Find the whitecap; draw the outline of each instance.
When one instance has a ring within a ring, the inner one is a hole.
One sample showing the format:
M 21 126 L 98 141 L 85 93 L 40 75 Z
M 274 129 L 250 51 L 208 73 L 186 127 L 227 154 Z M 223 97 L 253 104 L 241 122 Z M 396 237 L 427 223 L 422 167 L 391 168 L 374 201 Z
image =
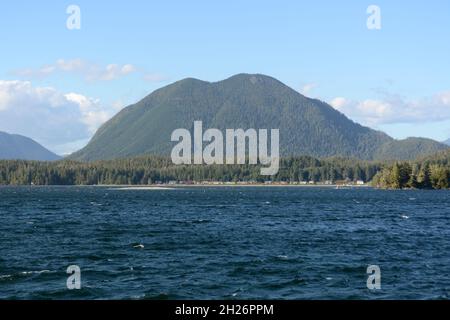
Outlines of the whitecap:
M 177 188 L 163 187 L 121 187 L 117 188 L 111 188 L 110 190 L 128 191 L 143 190 L 177 190 Z
M 49 273 L 52 271 L 48 270 L 42 270 L 40 271 L 24 271 L 20 273 L 24 275 L 35 274 Z

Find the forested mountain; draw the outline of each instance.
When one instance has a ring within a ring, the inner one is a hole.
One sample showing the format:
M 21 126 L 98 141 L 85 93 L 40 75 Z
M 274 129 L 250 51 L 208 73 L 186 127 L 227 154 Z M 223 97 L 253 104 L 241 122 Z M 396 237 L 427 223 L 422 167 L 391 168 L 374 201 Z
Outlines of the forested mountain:
M 192 129 L 194 121 L 201 120 L 204 128 L 233 129 L 280 129 L 280 151 L 282 156 L 301 155 L 308 155 L 316 157 L 342 156 L 363 159 L 412 159 L 421 154 L 431 153 L 447 147 L 435 141 L 423 139 L 410 139 L 403 141 L 396 141 L 384 133 L 357 124 L 324 102 L 306 97 L 275 79 L 264 75 L 239 74 L 223 81 L 212 83 L 189 78 L 179 81 L 154 92 L 137 103 L 124 109 L 100 128 L 87 146 L 69 157 L 70 159 L 86 161 L 129 157 L 149 154 L 154 155 L 169 156 L 174 143 L 170 141 L 172 130 L 179 128 Z
M 11 159 L 34 160 L 51 161 L 56 160 L 61 158 L 45 148 L 33 140 L 29 138 L 20 135 L 10 134 L 4 132 L 0 132 L 0 159 Z

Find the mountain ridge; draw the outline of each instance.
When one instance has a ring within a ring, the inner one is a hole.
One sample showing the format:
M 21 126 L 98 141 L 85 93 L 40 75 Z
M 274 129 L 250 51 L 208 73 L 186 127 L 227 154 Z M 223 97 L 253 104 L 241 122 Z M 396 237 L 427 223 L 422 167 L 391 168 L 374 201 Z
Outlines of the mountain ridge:
M 5 160 L 28 160 L 51 161 L 61 159 L 61 157 L 50 151 L 32 139 L 31 138 L 16 134 L 11 134 L 4 132 L 0 132 L 0 159 Z

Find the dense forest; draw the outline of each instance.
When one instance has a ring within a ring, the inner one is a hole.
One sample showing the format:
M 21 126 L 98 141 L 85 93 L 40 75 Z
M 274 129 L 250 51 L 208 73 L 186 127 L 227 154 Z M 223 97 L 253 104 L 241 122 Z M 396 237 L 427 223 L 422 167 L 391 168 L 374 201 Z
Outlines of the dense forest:
M 0 161 L 0 184 L 5 185 L 100 185 L 116 184 L 141 185 L 160 183 L 167 183 L 172 181 L 195 182 L 213 181 L 226 182 L 263 182 L 267 180 L 291 183 L 303 181 L 312 181 L 317 182 L 345 180 L 350 181 L 370 181 L 381 168 L 381 163 L 342 158 L 318 159 L 306 156 L 285 158 L 280 161 L 280 171 L 275 177 L 260 176 L 260 166 L 250 165 L 188 165 L 177 166 L 172 164 L 170 158 L 152 156 L 126 159 L 90 162 L 78 162 L 66 160 L 54 162 L 47 162 L 12 160 Z
M 390 189 L 416 188 L 425 189 L 446 189 L 450 188 L 450 151 L 444 151 L 433 156 L 420 159 L 416 161 L 402 162 L 395 162 L 394 164 L 386 166 L 374 176 L 372 183 L 375 187 Z

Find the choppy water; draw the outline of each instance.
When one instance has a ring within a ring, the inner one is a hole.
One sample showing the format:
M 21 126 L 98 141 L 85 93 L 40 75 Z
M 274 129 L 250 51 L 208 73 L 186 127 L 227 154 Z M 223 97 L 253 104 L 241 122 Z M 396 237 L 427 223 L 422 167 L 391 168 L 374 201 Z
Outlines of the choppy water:
M 450 191 L 384 191 L 368 189 L 338 190 L 323 188 L 239 188 L 188 188 L 173 190 L 121 190 L 103 187 L 0 187 L 0 298 L 17 299 L 264 299 L 394 299 L 449 299 L 450 292 Z M 374 292 L 366 289 L 367 265 L 380 265 L 382 289 Z M 82 290 L 66 289 L 66 267 L 76 264 L 81 268 Z

